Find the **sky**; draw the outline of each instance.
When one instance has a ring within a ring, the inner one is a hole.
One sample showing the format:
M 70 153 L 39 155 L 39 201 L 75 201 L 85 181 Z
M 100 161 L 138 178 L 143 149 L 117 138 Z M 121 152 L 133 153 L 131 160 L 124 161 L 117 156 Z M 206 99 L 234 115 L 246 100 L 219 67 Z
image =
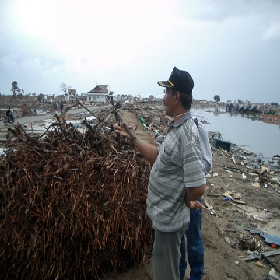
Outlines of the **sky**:
M 62 94 L 61 83 L 76 89 L 78 94 L 86 93 L 98 85 L 108 85 L 111 91 L 117 94 L 163 97 L 163 88 L 157 85 L 157 81 L 168 79 L 174 66 L 187 71 L 192 75 L 195 85 L 193 92 L 193 99 L 214 100 L 214 95 L 219 95 L 221 101 L 248 100 L 252 102 L 280 102 L 280 0 L 160 0 L 5 0 L 0 0 L 0 91 L 2 95 L 12 94 L 10 89 L 13 81 L 17 81 L 19 87 L 26 93 Z

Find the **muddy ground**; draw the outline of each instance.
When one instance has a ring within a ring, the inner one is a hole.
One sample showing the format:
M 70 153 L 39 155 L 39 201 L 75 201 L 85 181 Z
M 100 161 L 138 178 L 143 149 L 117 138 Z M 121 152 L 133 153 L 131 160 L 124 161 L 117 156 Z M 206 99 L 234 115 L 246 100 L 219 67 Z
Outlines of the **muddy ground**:
M 276 279 L 269 275 L 273 266 L 280 271 L 280 255 L 272 255 L 266 260 L 260 257 L 261 253 L 271 251 L 275 253 L 280 251 L 278 247 L 272 248 L 271 244 L 265 242 L 263 237 L 258 234 L 253 234 L 245 229 L 259 229 L 271 235 L 280 236 L 280 224 L 279 220 L 280 214 L 280 188 L 278 183 L 272 183 L 268 180 L 266 184 L 259 184 L 252 185 L 256 180 L 256 173 L 261 172 L 259 169 L 253 170 L 247 168 L 244 159 L 243 151 L 236 146 L 229 153 L 219 149 L 212 148 L 213 160 L 213 169 L 207 179 L 207 189 L 203 197 L 205 208 L 203 211 L 202 229 L 205 247 L 205 273 L 204 280 L 227 280 L 231 279 L 246 280 L 246 279 L 253 280 Z M 146 260 L 141 264 L 136 265 L 124 273 L 111 276 L 110 279 L 115 280 L 133 280 L 137 279 L 142 280 L 152 279 L 152 257 L 148 256 Z M 149 134 L 134 114 L 127 111 L 121 111 L 123 117 L 127 122 L 137 124 L 136 134 L 147 141 L 156 144 L 156 140 Z M 259 259 L 245 261 L 242 259 L 252 255 L 252 252 L 258 252 Z M 234 200 L 223 201 L 227 194 L 232 196 Z M 242 172 L 247 178 L 242 180 Z M 268 172 L 271 178 L 276 176 Z M 190 274 L 187 270 L 186 277 Z
M 203 212 L 202 230 L 205 248 L 205 273 L 204 280 L 227 280 L 231 279 L 246 280 L 278 279 L 268 274 L 273 272 L 273 268 L 280 271 L 280 255 L 274 255 L 280 249 L 268 243 L 258 234 L 252 234 L 247 229 L 259 229 L 271 235 L 280 236 L 280 224 L 279 220 L 280 214 L 280 189 L 279 184 L 270 182 L 263 184 L 252 186 L 255 182 L 257 177 L 255 173 L 262 172 L 258 169 L 254 170 L 247 169 L 241 149 L 234 147 L 230 153 L 223 150 L 212 148 L 213 158 L 213 169 L 207 179 L 207 188 L 203 198 L 205 208 Z M 125 273 L 120 274 L 111 278 L 115 280 L 144 280 L 152 278 L 152 256 L 145 263 L 137 265 Z M 150 136 L 137 119 L 134 114 L 127 112 L 122 112 L 123 116 L 126 121 L 137 124 L 137 135 L 155 144 L 155 140 Z M 261 253 L 273 251 L 273 255 L 267 258 L 267 260 L 261 257 Z M 251 256 L 253 252 L 258 253 L 256 259 L 246 261 L 242 260 Z M 223 199 L 229 194 L 234 200 L 223 201 Z M 242 172 L 246 177 L 246 179 L 242 178 Z M 187 271 L 186 278 L 189 276 L 189 271 Z

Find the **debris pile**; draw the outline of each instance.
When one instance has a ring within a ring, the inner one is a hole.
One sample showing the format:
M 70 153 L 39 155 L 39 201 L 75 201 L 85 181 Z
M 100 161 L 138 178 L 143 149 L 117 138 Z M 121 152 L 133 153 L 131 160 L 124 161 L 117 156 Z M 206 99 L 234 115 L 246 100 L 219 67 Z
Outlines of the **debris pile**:
M 146 198 L 148 177 L 150 166 L 126 141 L 119 138 L 114 132 L 103 129 L 102 125 L 88 126 L 85 134 L 66 124 L 65 120 L 58 119 L 43 135 L 29 136 L 19 124 L 8 133 L 13 136 L 7 141 L 5 155 L 0 158 L 0 254 L 0 279 L 99 279 L 108 273 L 127 270 L 132 264 L 143 261 L 152 244 L 152 229 L 150 221 L 146 214 Z

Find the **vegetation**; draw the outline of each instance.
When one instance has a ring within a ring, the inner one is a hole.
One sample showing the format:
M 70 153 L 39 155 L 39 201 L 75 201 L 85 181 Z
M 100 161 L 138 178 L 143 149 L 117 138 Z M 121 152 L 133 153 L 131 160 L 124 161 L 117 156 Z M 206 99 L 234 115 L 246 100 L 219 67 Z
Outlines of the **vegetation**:
M 39 102 L 43 102 L 44 100 L 44 95 L 45 94 L 41 93 L 40 94 L 37 98 L 37 99 Z
M 18 83 L 15 81 L 12 82 L 12 89 L 11 90 L 13 93 L 14 98 L 16 96 L 16 92 L 20 93 L 20 88 L 19 90 Z
M 218 103 L 220 100 L 220 96 L 219 95 L 215 95 L 214 98 L 214 100 Z
M 68 92 L 67 92 L 70 87 L 71 89 L 71 86 L 69 85 L 64 84 L 66 83 L 61 83 L 60 87 L 62 92 L 64 92 L 65 95 L 68 95 Z

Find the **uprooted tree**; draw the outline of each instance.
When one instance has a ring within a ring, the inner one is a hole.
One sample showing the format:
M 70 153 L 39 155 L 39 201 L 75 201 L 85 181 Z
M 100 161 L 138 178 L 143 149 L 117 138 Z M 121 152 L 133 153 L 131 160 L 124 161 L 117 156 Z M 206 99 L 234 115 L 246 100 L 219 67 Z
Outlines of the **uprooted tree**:
M 87 129 L 84 134 L 67 124 L 64 119 L 57 117 L 57 121 L 51 124 L 45 133 L 39 136 L 31 136 L 19 125 L 9 131 L 5 156 L 0 158 L 0 257 L 0 279 L 99 279 L 111 271 L 126 271 L 132 264 L 143 261 L 152 244 L 152 229 L 150 221 L 146 215 L 146 197 L 149 165 L 134 149 L 131 145 L 116 135 L 114 131 L 109 131 L 102 122 L 105 118 L 98 117 L 99 122 L 92 126 L 85 122 Z

